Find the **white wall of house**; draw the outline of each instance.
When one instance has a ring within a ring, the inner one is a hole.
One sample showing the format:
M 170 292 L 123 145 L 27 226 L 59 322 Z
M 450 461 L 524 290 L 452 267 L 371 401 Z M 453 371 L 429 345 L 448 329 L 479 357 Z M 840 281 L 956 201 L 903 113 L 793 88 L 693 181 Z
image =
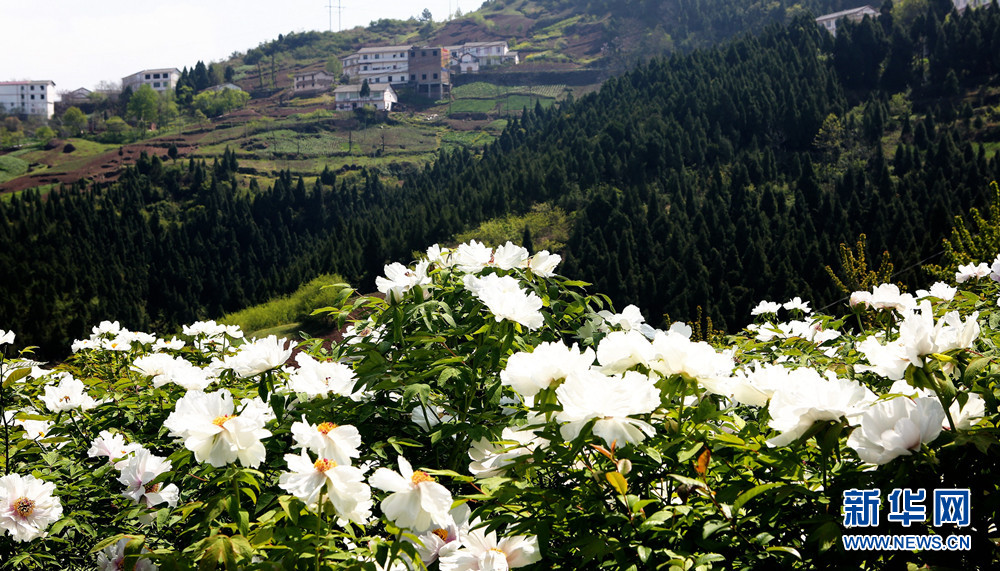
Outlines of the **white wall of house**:
M 42 116 L 48 119 L 53 116 L 56 96 L 55 91 L 55 82 L 45 80 L 43 81 L 26 81 L 0 82 L 0 103 L 3 107 L 5 112 L 14 112 Z
M 139 88 L 143 84 L 149 85 L 154 90 L 161 92 L 174 89 L 180 77 L 180 71 L 175 68 L 165 68 L 161 69 L 152 69 L 144 70 L 122 78 L 122 90 L 130 86 L 133 92 Z

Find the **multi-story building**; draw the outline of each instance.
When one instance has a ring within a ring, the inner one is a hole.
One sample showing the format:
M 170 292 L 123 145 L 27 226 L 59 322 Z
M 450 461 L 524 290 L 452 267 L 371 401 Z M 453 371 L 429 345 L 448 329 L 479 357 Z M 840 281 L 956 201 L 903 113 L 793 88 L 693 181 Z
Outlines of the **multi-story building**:
M 397 102 L 397 96 L 390 84 L 384 83 L 379 85 L 369 84 L 369 93 L 365 96 L 361 95 L 363 85 L 356 84 L 342 85 L 334 89 L 335 106 L 336 110 L 352 110 L 372 105 L 377 110 L 391 111 L 392 104 Z
M 409 81 L 416 89 L 417 93 L 429 97 L 439 99 L 450 95 L 451 86 L 449 69 L 450 63 L 450 53 L 446 47 L 438 46 L 412 46 L 409 51 Z
M 321 93 L 330 89 L 330 87 L 336 83 L 337 78 L 324 70 L 313 70 L 299 72 L 294 75 L 293 95 L 303 95 Z
M 518 52 L 510 51 L 506 41 L 499 40 L 487 42 L 469 42 L 462 45 L 447 47 L 451 57 L 450 65 L 455 73 L 476 73 L 480 67 L 492 67 L 509 63 L 516 64 L 520 62 Z
M 54 113 L 55 101 L 55 83 L 48 80 L 41 81 L 18 81 L 0 82 L 0 105 L 5 113 L 20 113 L 43 116 L 47 119 L 51 118 Z
M 152 69 L 144 70 L 122 78 L 122 91 L 129 87 L 133 92 L 144 84 L 148 85 L 153 89 L 160 92 L 171 90 L 175 88 L 180 77 L 180 70 L 173 68 L 164 68 L 160 69 Z
M 867 16 L 873 19 L 877 18 L 881 13 L 874 8 L 866 5 L 860 7 L 828 14 L 822 16 L 816 19 L 817 24 L 823 27 L 830 33 L 835 36 L 836 34 L 836 24 L 838 20 L 845 19 L 854 22 L 859 22 Z
M 367 78 L 369 85 L 388 84 L 402 84 L 408 82 L 408 52 L 411 46 L 388 46 L 366 47 L 353 54 L 342 59 L 343 67 L 343 73 L 348 76 L 350 83 L 360 84 Z

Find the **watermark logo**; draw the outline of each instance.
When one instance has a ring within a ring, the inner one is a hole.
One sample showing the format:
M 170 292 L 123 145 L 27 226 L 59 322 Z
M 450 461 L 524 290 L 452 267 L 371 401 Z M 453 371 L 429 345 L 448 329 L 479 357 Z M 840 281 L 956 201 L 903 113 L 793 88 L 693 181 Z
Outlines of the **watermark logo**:
M 842 542 L 846 550 L 971 550 L 971 537 L 967 535 L 901 535 L 842 535 Z M 852 489 L 843 491 L 843 525 L 847 528 L 878 527 L 882 505 L 880 489 Z M 933 528 L 951 524 L 960 527 L 969 526 L 971 519 L 970 489 L 934 489 L 933 494 Z M 888 511 L 886 521 L 909 527 L 914 524 L 928 521 L 927 491 L 923 489 L 895 488 L 888 495 Z

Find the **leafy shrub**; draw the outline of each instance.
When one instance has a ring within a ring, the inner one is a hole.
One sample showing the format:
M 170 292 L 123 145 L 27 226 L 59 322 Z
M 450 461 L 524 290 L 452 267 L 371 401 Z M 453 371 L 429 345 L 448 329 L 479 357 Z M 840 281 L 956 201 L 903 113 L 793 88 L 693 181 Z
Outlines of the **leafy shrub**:
M 852 328 L 853 319 L 814 315 L 803 300 L 758 305 L 758 323 L 716 347 L 689 339 L 691 329 L 676 323 L 667 331 L 653 331 L 633 306 L 612 314 L 605 297 L 584 293 L 587 285 L 552 274 L 559 257 L 506 245 L 494 249 L 472 241 L 451 251 L 433 247 L 413 268 L 391 263 L 377 285 L 386 298 L 339 296 L 327 313 L 348 326 L 344 342 L 329 349 L 308 340 L 290 367 L 291 346 L 275 338 L 246 342 L 237 327 L 198 322 L 170 341 L 102 322 L 68 362 L 48 371 L 20 358 L 3 361 L 4 476 L 1 480 L 0 557 L 6 567 L 72 568 L 122 560 L 126 568 L 146 558 L 164 569 L 328 569 L 479 568 L 486 562 L 543 569 L 910 567 L 992 568 L 996 564 L 997 464 L 997 286 L 985 264 L 959 268 L 962 290 L 941 283 L 912 297 L 888 285 L 852 295 L 855 312 L 874 312 L 877 329 Z M 844 505 L 859 490 L 970 490 L 967 526 L 931 525 L 931 517 L 896 524 L 890 504 L 868 532 L 969 536 L 970 551 L 844 551 L 839 541 L 857 513 Z M 0 332 L 0 344 L 13 342 L 13 333 Z

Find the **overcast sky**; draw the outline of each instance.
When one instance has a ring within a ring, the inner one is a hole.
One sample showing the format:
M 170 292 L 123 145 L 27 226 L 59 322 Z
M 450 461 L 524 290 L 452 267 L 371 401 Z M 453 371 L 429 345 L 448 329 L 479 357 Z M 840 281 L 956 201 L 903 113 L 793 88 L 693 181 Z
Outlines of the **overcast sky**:
M 32 1 L 0 0 L 0 81 L 19 80 L 53 80 L 57 91 L 67 91 L 82 87 L 92 89 L 100 81 L 120 82 L 122 77 L 145 69 L 193 66 L 199 59 L 206 63 L 223 60 L 236 51 L 242 52 L 289 32 L 330 30 L 332 5 L 332 30 L 346 29 L 382 18 L 404 19 L 419 16 L 425 7 L 429 9 L 435 21 L 443 20 L 457 8 L 467 13 L 478 8 L 483 0 L 270 0 L 62 0 Z M 338 2 L 342 9 L 338 18 Z

